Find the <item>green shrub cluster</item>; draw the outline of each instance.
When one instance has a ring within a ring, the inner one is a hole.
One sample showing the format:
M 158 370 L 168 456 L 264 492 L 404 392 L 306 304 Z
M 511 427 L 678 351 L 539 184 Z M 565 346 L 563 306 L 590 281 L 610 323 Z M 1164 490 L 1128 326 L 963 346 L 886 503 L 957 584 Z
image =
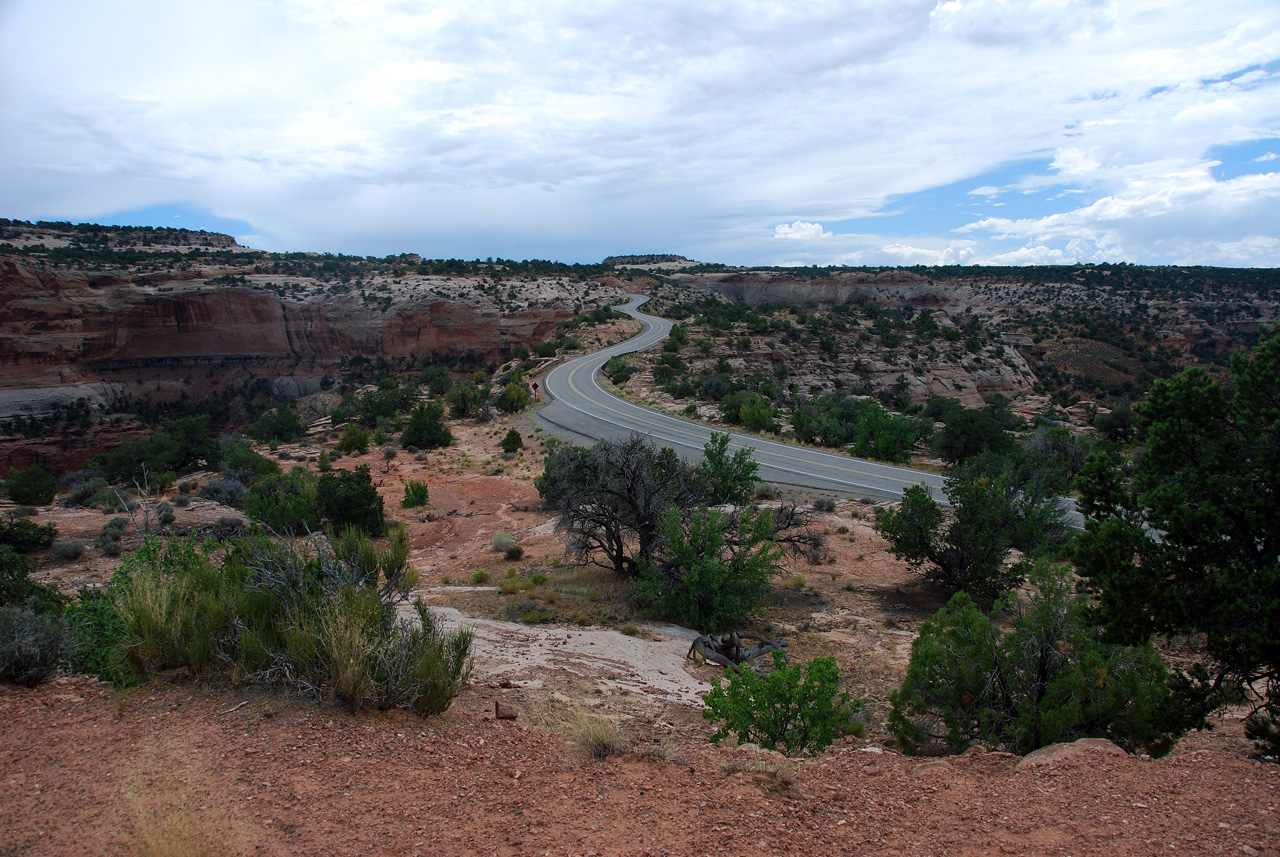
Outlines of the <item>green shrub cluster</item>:
M 6 545 L 0 545 L 0 680 L 7 680 L 27 686 L 34 686 L 53 674 L 66 657 L 72 643 L 67 623 L 61 614 L 67 600 L 55 587 L 32 580 L 29 576 L 34 568 L 34 562 Z
M 727 684 L 723 686 L 718 678 L 712 677 L 712 690 L 705 699 L 704 719 L 721 725 L 710 739 L 715 743 L 733 734 L 742 743 L 751 743 L 792 756 L 805 752 L 817 753 L 829 746 L 838 735 L 857 730 L 861 724 L 853 716 L 864 707 L 861 700 L 851 700 L 848 694 L 839 691 L 840 672 L 833 657 L 818 657 L 803 665 L 787 665 L 785 655 L 775 650 L 773 656 L 773 671 L 762 677 L 749 667 L 733 672 L 726 670 Z
M 927 435 L 930 427 L 918 420 L 891 415 L 871 399 L 846 396 L 819 396 L 800 406 L 792 413 L 792 423 L 798 439 L 805 442 L 814 442 L 833 447 L 848 446 L 850 453 L 856 456 L 897 462 L 908 460 L 913 446 L 918 438 Z
M 41 525 L 11 512 L 0 518 L 0 546 L 6 546 L 18 553 L 25 554 L 50 547 L 57 536 L 57 528 L 52 524 Z
M 404 508 L 420 508 L 429 504 L 429 489 L 427 483 L 417 480 L 409 479 L 404 482 L 404 495 L 400 505 Z
M 453 437 L 443 420 L 444 406 L 441 402 L 434 401 L 429 403 L 419 402 L 413 409 L 400 440 L 401 446 L 405 448 L 430 449 L 447 447 L 452 443 Z
M 318 476 L 299 466 L 288 474 L 269 476 L 253 486 L 245 495 L 243 504 L 247 514 L 279 533 L 299 533 L 316 531 L 326 524 L 335 528 L 354 525 L 373 535 L 381 535 L 386 529 L 384 502 L 377 493 L 368 465 L 362 465 L 351 471 L 332 471 Z
M 888 725 L 908 753 L 935 742 L 959 751 L 974 742 L 1023 755 L 1048 744 L 1088 737 L 1108 738 L 1131 753 L 1141 751 L 1157 756 L 1167 753 L 1196 717 L 1179 697 L 1158 653 L 1151 645 L 1125 646 L 1103 642 L 1089 618 L 1087 598 L 1075 594 L 1068 570 L 1040 566 L 1029 577 L 1034 592 L 1025 600 L 1010 591 L 998 600 L 988 618 L 965 593 L 959 593 L 925 625 L 914 643 L 904 685 L 892 694 Z M 1007 631 L 995 620 L 1002 615 L 1008 623 Z
M 33 465 L 27 469 L 11 469 L 6 480 L 6 486 L 10 499 L 17 504 L 36 506 L 48 505 L 52 501 L 57 489 L 57 479 L 38 465 Z
M 306 429 L 293 409 L 285 405 L 281 405 L 272 410 L 268 411 L 248 426 L 247 433 L 260 442 L 291 442 L 305 435 Z
M 222 546 L 175 540 L 164 546 L 153 538 L 126 560 L 106 592 L 83 599 L 80 608 L 85 667 L 113 677 L 146 676 L 175 671 L 232 681 L 278 685 L 316 697 L 329 696 L 352 710 L 368 706 L 404 708 L 426 716 L 444 711 L 468 678 L 471 634 L 441 630 L 419 602 L 417 622 L 397 619 L 394 605 L 406 596 L 417 575 L 406 564 L 409 547 L 403 528 L 394 531 L 387 548 L 377 548 L 363 533 L 349 527 L 332 538 L 332 547 L 312 551 L 287 541 L 259 539 Z

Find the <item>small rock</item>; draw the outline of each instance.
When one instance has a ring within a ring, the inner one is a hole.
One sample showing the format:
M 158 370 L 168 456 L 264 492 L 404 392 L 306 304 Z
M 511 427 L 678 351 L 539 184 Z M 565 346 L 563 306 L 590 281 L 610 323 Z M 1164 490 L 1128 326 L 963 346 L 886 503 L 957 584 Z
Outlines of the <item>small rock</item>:
M 931 773 L 948 770 L 952 766 L 944 761 L 938 760 L 919 764 L 913 767 L 911 771 L 912 776 L 922 776 Z
M 1064 758 L 1088 751 L 1100 751 L 1112 755 L 1125 755 L 1123 750 L 1107 739 L 1083 738 L 1074 742 L 1054 744 L 1043 747 L 1025 756 L 1017 766 L 1018 770 L 1052 763 Z
M 877 765 L 871 764 L 872 765 L 867 765 L 862 768 L 863 773 L 871 775 L 877 775 L 881 772 L 881 768 Z
M 496 720 L 515 720 L 518 716 L 518 712 L 515 706 L 506 703 L 495 701 L 495 711 L 494 715 Z

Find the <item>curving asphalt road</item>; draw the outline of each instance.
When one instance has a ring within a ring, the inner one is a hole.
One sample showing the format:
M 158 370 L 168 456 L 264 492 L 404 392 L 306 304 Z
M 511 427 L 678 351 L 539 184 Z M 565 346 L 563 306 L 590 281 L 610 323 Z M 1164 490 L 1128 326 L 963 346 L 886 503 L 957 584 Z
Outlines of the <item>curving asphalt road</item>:
M 556 432 L 587 443 L 603 438 L 622 439 L 636 432 L 649 436 L 658 446 L 670 447 L 687 460 L 697 461 L 714 430 L 702 424 L 664 414 L 628 402 L 606 391 L 598 381 L 598 370 L 610 357 L 647 349 L 668 336 L 672 322 L 639 312 L 637 308 L 649 299 L 635 294 L 627 305 L 615 308 L 644 323 L 642 333 L 622 343 L 574 359 L 552 370 L 542 384 L 551 401 L 537 413 L 537 419 Z M 899 500 L 905 487 L 924 483 L 937 500 L 945 502 L 942 477 L 934 474 L 732 433 L 729 449 L 752 448 L 759 467 L 758 476 L 763 481 L 804 490 L 880 500 Z

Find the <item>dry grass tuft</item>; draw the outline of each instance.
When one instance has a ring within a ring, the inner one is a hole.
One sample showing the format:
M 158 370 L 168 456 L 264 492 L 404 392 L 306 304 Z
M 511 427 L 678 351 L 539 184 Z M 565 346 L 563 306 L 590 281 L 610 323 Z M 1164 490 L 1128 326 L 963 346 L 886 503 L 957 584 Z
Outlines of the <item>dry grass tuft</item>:
M 574 715 L 562 722 L 558 728 L 570 738 L 571 742 L 584 751 L 595 761 L 602 761 L 612 756 L 623 754 L 627 749 L 627 745 L 621 734 L 618 724 L 611 719 L 578 710 Z
M 726 776 L 741 774 L 758 785 L 764 791 L 792 797 L 800 796 L 798 769 L 794 763 L 777 753 L 762 750 L 754 745 L 744 745 L 734 751 L 729 759 L 721 763 L 721 767 Z

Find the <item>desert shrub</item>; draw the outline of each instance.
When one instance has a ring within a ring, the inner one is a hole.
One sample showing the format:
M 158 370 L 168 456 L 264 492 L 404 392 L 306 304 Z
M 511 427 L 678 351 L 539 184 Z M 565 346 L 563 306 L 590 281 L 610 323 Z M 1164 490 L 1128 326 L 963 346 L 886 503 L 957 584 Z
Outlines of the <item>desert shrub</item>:
M 908 486 L 898 510 L 877 508 L 877 530 L 889 541 L 891 553 L 908 562 L 923 578 L 940 587 L 990 597 L 1018 584 L 1026 570 L 1026 562 L 1009 567 L 1007 560 L 1014 549 L 1033 556 L 1051 549 L 1065 538 L 1066 526 L 1058 495 L 1051 485 L 1025 480 L 1010 458 L 997 472 L 988 474 L 959 472 L 947 478 L 945 490 L 951 509 L 945 512 L 924 486 Z
M 420 402 L 413 409 L 400 440 L 401 446 L 407 448 L 427 449 L 448 447 L 452 442 L 452 435 L 443 420 L 444 406 L 441 402 L 434 401 L 429 403 Z
M 244 528 L 244 521 L 238 517 L 232 516 L 221 516 L 215 521 L 214 528 L 215 534 L 220 538 L 228 538 L 238 536 Z
M 321 448 L 317 461 L 317 470 L 323 474 L 332 470 L 332 460 L 327 450 Z
M 80 542 L 59 541 L 52 544 L 50 552 L 54 559 L 61 563 L 70 562 L 78 559 L 84 554 L 84 547 Z
M 660 521 L 664 550 L 660 561 L 641 559 L 641 574 L 636 587 L 636 597 L 649 613 L 701 631 L 716 631 L 739 624 L 760 607 L 783 552 L 772 541 L 773 532 L 771 514 L 746 510 L 733 516 L 709 509 L 695 511 L 685 524 L 677 508 L 667 509 Z
M 96 544 L 109 556 L 118 556 L 122 553 L 121 542 L 125 530 L 129 521 L 121 516 L 110 520 L 102 527 L 96 540 Z
M 530 404 L 530 394 L 524 383 L 507 383 L 502 391 L 493 401 L 493 405 L 501 412 L 510 414 L 522 410 Z
M 813 506 L 815 510 L 822 512 L 830 513 L 835 512 L 836 504 L 834 499 L 827 497 L 820 497 L 814 501 Z
M 66 600 L 54 586 L 30 579 L 30 575 L 35 566 L 33 560 L 18 553 L 6 545 L 0 545 L 0 605 L 22 608 L 30 607 L 40 613 L 57 613 L 62 607 Z
M 155 510 L 159 524 L 165 526 L 172 524 L 176 519 L 176 515 L 173 507 L 170 503 L 161 501 L 157 506 Z
M 488 583 L 490 579 L 490 575 L 489 572 L 481 570 L 474 573 L 471 579 L 474 584 L 481 585 Z
M 247 487 L 266 477 L 280 473 L 280 467 L 277 462 L 259 454 L 244 440 L 236 438 L 224 438 L 222 446 L 223 450 L 223 474 L 224 478 L 238 481 Z
M 467 680 L 471 635 L 439 630 L 419 603 L 417 622 L 397 621 L 394 605 L 406 596 L 418 577 L 406 563 L 410 545 L 402 527 L 392 532 L 387 548 L 377 547 L 360 531 L 350 526 L 332 537 L 332 547 L 315 550 L 287 540 L 258 538 L 224 547 L 175 541 L 164 547 L 154 538 L 127 559 L 102 601 L 83 600 L 84 609 L 94 615 L 96 670 L 121 672 L 121 664 L 109 656 L 124 654 L 130 667 L 143 676 L 171 670 L 222 676 L 232 681 L 280 685 L 314 697 L 329 696 L 351 710 L 369 706 L 407 708 L 423 715 L 442 712 Z
M 825 749 L 850 722 L 853 713 L 863 708 L 861 702 L 838 690 L 840 674 L 833 657 L 818 657 L 803 665 L 787 665 L 785 654 L 775 651 L 773 655 L 774 670 L 763 678 L 749 668 L 735 672 L 725 671 L 729 682 L 724 686 L 716 676 L 711 679 L 712 689 L 706 698 L 703 718 L 713 723 L 722 723 L 710 740 L 717 742 L 732 734 L 742 743 L 748 742 L 793 756 L 806 751 L 817 753 Z
M 26 518 L 32 517 L 39 511 L 35 507 L 27 505 L 20 505 L 12 508 L 9 513 L 15 517 Z
M 524 550 L 521 546 L 513 544 L 507 547 L 504 551 L 504 555 L 507 560 L 517 561 L 523 558 L 524 554 Z
M 421 481 L 409 479 L 404 482 L 404 496 L 400 504 L 402 508 L 416 508 L 426 506 L 429 502 L 429 489 L 427 483 Z
M 258 441 L 265 442 L 271 441 L 290 442 L 303 436 L 306 430 L 295 411 L 287 406 L 282 405 L 265 413 L 247 427 L 247 433 Z
M 523 438 L 518 430 L 511 428 L 500 443 L 500 447 L 505 454 L 514 454 L 524 448 Z
M 64 619 L 59 612 L 44 613 L 25 606 L 0 606 L 0 680 L 8 680 L 27 687 L 33 687 L 43 682 L 55 672 L 70 650 L 73 641 Z
M 353 423 L 349 423 L 336 446 L 339 451 L 350 454 L 361 455 L 368 452 L 370 441 L 370 432 Z
M 372 482 L 368 465 L 361 465 L 353 470 L 319 475 L 316 487 L 316 502 L 322 516 L 337 528 L 349 525 L 358 526 L 373 536 L 381 535 L 386 529 L 384 504 Z
M 207 499 L 228 507 L 241 508 L 245 494 L 245 485 L 237 479 L 225 478 L 210 481 L 200 488 L 199 495 L 202 499 Z
M 491 546 L 494 551 L 502 552 L 515 545 L 515 541 L 514 537 L 507 533 L 496 533 L 491 540 Z
M 749 448 L 742 448 L 730 455 L 729 448 L 731 437 L 726 433 L 714 433 L 703 449 L 703 458 L 695 472 L 704 483 L 707 503 L 714 505 L 729 504 L 742 505 L 750 501 L 758 465 L 753 459 L 753 451 Z
M 158 540 L 149 537 L 144 546 L 124 559 L 122 581 L 115 599 L 125 631 L 123 647 L 131 663 L 141 675 L 179 668 L 198 673 L 208 673 L 218 660 L 218 639 L 233 628 L 231 612 L 226 608 L 233 597 L 234 580 L 221 574 L 214 562 L 191 541 L 174 541 L 162 547 Z
M 111 583 L 105 589 L 82 589 L 76 600 L 67 608 L 65 615 L 74 640 L 69 659 L 70 669 L 77 673 L 94 675 L 103 680 L 122 687 L 136 684 L 140 677 L 125 657 L 123 641 L 126 633 L 124 623 L 112 597 L 113 589 L 124 577 L 118 570 Z
M 38 506 L 48 505 L 52 501 L 57 489 L 57 479 L 37 464 L 25 469 L 14 469 L 9 472 L 6 482 L 9 497 L 14 503 Z
M 16 552 L 24 554 L 50 547 L 57 536 L 57 529 L 53 524 L 40 525 L 23 517 L 7 513 L 0 521 L 0 545 L 9 547 Z
M 172 498 L 171 505 L 177 508 L 187 508 L 191 506 L 192 498 L 190 494 L 186 493 L 179 493 Z
M 1174 746 L 1193 714 L 1177 697 L 1163 663 L 1152 645 L 1126 646 L 1103 642 L 1089 617 L 1086 598 L 1076 594 L 1069 571 L 1040 566 L 1029 576 L 1034 593 L 1025 600 L 1010 592 L 998 598 L 989 619 L 965 593 L 959 593 L 924 626 L 913 644 L 907 675 L 901 687 L 891 695 L 889 727 L 909 754 L 930 743 L 943 743 L 957 751 L 975 742 L 1023 755 L 1048 744 L 1088 737 L 1108 738 L 1128 751 L 1164 755 Z M 1003 614 L 1010 624 L 1006 632 L 994 620 Z
M 320 523 L 320 512 L 317 502 L 317 491 L 316 480 L 308 473 L 300 468 L 291 473 L 266 477 L 252 487 L 245 496 L 244 505 L 245 513 L 279 533 L 302 533 L 318 530 Z
M 161 430 L 147 437 L 128 440 L 115 449 L 94 457 L 89 464 L 92 469 L 100 471 L 115 484 L 147 483 L 156 484 L 157 476 L 171 471 L 176 473 L 203 462 L 204 466 L 215 467 L 221 462 L 222 449 L 219 441 L 208 433 L 209 416 L 205 414 L 163 421 Z
M 465 686 L 471 669 L 470 652 L 473 634 L 468 630 L 448 632 L 439 627 L 423 603 L 419 600 L 414 604 L 419 622 L 400 620 L 392 628 L 379 651 L 377 666 L 379 689 L 379 706 L 404 708 L 421 716 L 435 716 L 447 710 L 456 696 Z

